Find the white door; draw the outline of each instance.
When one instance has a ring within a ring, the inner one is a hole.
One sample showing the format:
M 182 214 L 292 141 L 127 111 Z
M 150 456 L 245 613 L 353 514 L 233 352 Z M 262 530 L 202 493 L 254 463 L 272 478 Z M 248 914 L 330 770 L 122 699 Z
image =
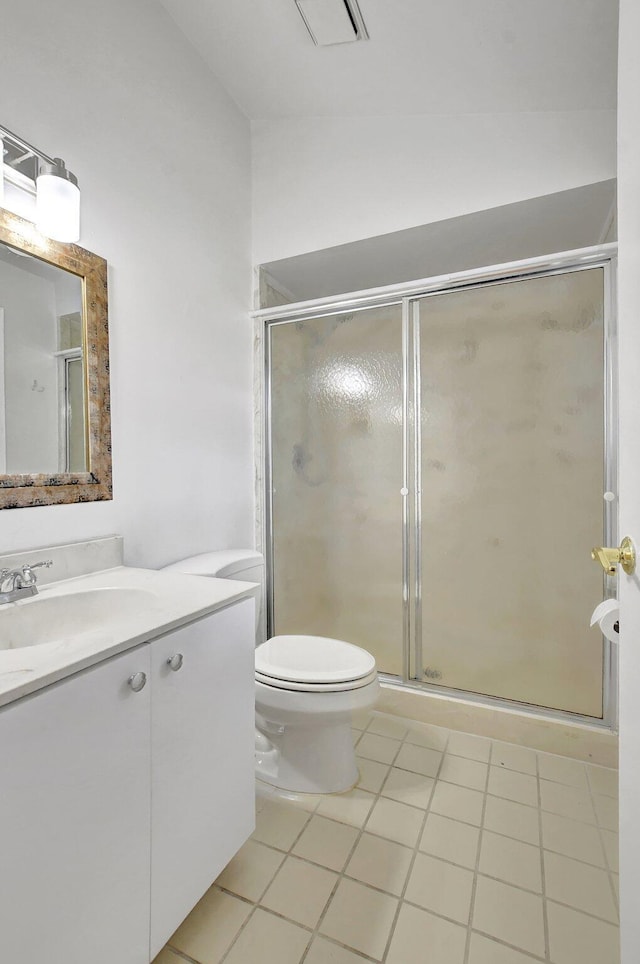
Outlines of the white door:
M 152 761 L 151 958 L 156 954 L 254 829 L 254 600 L 246 600 L 152 642 Z
M 149 686 L 135 694 L 126 681 L 134 672 L 149 672 L 149 646 L 144 646 L 85 671 L 0 710 L 0 959 L 8 964 L 148 964 L 149 928 Z
M 637 0 L 620 0 L 618 171 L 619 246 L 619 304 L 620 358 L 619 377 L 620 409 L 620 533 L 631 537 L 640 550 L 640 59 L 638 48 L 640 33 L 640 5 Z M 619 575 L 619 591 L 621 603 L 620 637 L 620 794 L 621 926 L 622 964 L 636 964 L 640 959 L 640 916 L 637 911 L 640 889 L 640 573 L 632 576 Z

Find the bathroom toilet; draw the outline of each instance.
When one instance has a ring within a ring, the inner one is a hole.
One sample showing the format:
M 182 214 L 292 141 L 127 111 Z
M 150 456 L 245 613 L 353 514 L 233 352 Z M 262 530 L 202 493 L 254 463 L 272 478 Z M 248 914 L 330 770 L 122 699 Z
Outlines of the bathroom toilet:
M 262 556 L 253 550 L 224 550 L 191 557 L 169 565 L 166 569 L 197 575 L 254 582 L 260 586 L 256 609 L 255 687 L 256 691 L 256 777 L 275 787 L 292 792 L 317 793 L 341 792 L 352 787 L 358 780 L 351 726 L 352 713 L 372 706 L 378 697 L 379 685 L 375 660 L 366 650 L 342 640 L 306 635 L 275 636 L 265 642 L 262 615 L 264 568 Z

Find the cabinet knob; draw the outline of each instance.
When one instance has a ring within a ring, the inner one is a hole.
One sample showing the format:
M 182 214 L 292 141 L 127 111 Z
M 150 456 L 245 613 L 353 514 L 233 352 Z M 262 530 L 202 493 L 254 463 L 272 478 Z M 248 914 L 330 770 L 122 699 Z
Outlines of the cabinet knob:
M 166 662 L 170 669 L 176 672 L 182 668 L 183 662 L 183 653 L 176 653 L 168 658 L 167 658 Z
M 135 692 L 139 692 L 143 689 L 146 684 L 147 680 L 147 675 L 143 672 L 138 672 L 129 677 L 128 682 L 131 689 Z

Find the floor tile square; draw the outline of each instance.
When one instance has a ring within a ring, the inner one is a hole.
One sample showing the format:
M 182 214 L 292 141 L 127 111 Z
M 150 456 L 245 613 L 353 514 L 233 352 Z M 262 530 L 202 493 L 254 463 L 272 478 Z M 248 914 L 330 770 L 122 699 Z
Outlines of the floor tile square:
M 493 741 L 491 760 L 493 765 L 533 775 L 537 775 L 537 759 L 536 752 L 529 748 L 518 745 Z
M 310 814 L 303 809 L 279 802 L 265 801 L 262 808 L 256 815 L 256 828 L 252 836 L 253 840 L 285 851 L 289 850 L 310 818 Z
M 403 740 L 409 728 L 409 722 L 407 721 L 382 714 L 382 715 L 374 713 L 373 717 L 368 727 L 368 732 L 379 735 L 398 740 Z
M 216 881 L 217 885 L 251 901 L 256 902 L 264 892 L 282 863 L 284 858 L 283 854 L 255 841 L 250 838 L 230 862 Z
M 404 887 L 414 851 L 391 841 L 365 833 L 361 837 L 345 871 L 346 875 L 396 896 L 400 896 Z
M 230 946 L 251 912 L 252 907 L 239 899 L 224 893 L 215 887 L 208 890 L 178 929 L 170 939 L 169 944 L 202 964 L 217 964 Z
M 380 797 L 373 808 L 366 826 L 368 832 L 393 840 L 398 843 L 411 847 L 415 847 L 421 830 L 424 817 L 423 811 L 396 801 Z
M 299 964 L 310 940 L 310 933 L 295 925 L 258 908 L 237 939 L 225 961 L 225 964 L 249 964 L 255 962 L 262 964 Z
M 582 789 L 568 786 L 541 779 L 540 783 L 541 803 L 542 809 L 564 816 L 586 822 L 595 823 L 596 819 L 589 793 Z
M 435 813 L 429 813 L 419 846 L 422 851 L 474 870 L 476 863 L 480 831 L 474 827 L 439 815 Z
M 614 832 L 618 832 L 618 799 L 598 794 L 594 794 L 593 799 L 593 804 L 595 809 L 597 821 L 599 826 Z
M 374 795 L 358 788 L 346 793 L 327 795 L 320 804 L 316 812 L 331 819 L 357 827 L 361 827 L 366 820 L 375 800 Z
M 405 741 L 410 744 L 417 745 L 442 751 L 446 748 L 450 733 L 447 729 L 429 724 L 410 721 L 409 728 Z
M 573 910 L 548 901 L 547 906 L 551 960 L 556 964 L 619 964 L 620 960 L 619 937 L 618 928 L 611 924 L 593 918 Z
M 514 949 L 498 943 L 477 933 L 472 932 L 468 964 L 536 964 L 534 958 Z
M 561 855 L 544 851 L 545 875 L 545 889 L 547 897 L 617 924 L 617 912 L 607 872 Z
M 599 831 L 596 826 L 548 812 L 542 811 L 542 826 L 543 846 L 548 850 L 601 867 L 606 867 Z
M 432 812 L 478 826 L 481 826 L 484 797 L 483 793 L 477 791 L 438 781 L 435 788 L 430 808 Z
M 314 862 L 338 872 L 342 870 L 355 843 L 359 831 L 355 828 L 329 819 L 318 814 L 314 814 L 293 849 L 292 853 L 297 856 Z
M 353 728 L 358 729 L 362 731 L 366 730 L 373 717 L 373 715 L 370 710 L 360 710 L 352 712 L 352 717 L 351 724 Z
M 534 776 L 498 767 L 492 766 L 489 773 L 488 794 L 501 797 L 519 803 L 538 807 L 538 797 L 537 780 Z
M 474 875 L 472 871 L 458 867 L 423 853 L 419 853 L 413 866 L 405 894 L 405 900 L 417 904 L 425 909 L 452 919 L 464 925 L 468 925 Z
M 588 777 L 591 788 L 594 793 L 617 798 L 618 796 L 618 770 L 592 765 L 587 765 L 587 771 Z
M 603 829 L 600 832 L 604 847 L 607 864 L 610 870 L 615 873 L 619 873 L 619 837 L 617 833 Z
M 587 790 L 587 778 L 585 765 L 577 760 L 550 754 L 538 753 L 539 774 L 541 778 Z
M 357 786 L 361 789 L 374 793 L 378 793 L 390 769 L 389 765 L 381 763 L 357 756 L 356 761 L 359 773 L 359 778 Z
M 317 924 L 338 878 L 335 873 L 294 857 L 289 856 L 285 861 L 261 900 L 261 905 L 298 923 L 313 929 Z
M 531 807 L 520 804 L 502 798 L 487 796 L 484 820 L 484 827 L 489 830 L 503 834 L 538 846 L 540 841 L 538 810 Z
M 329 940 L 318 935 L 314 939 L 309 952 L 305 960 L 305 964 L 362 964 L 366 959 L 356 953 L 334 943 Z
M 484 830 L 482 840 L 478 872 L 536 892 L 542 892 L 540 848 L 521 841 Z
M 180 958 L 169 949 L 166 946 L 153 961 L 152 964 L 180 964 L 184 962 L 184 958 Z
M 437 775 L 442 757 L 440 752 L 432 749 L 409 744 L 405 742 L 397 756 L 394 766 L 427 776 L 434 777 Z
M 488 765 L 477 761 L 455 756 L 447 753 L 443 759 L 441 768 L 438 775 L 438 779 L 484 792 L 487 778 Z
M 491 739 L 472 735 L 455 731 L 452 730 L 447 747 L 447 751 L 452 754 L 487 763 L 489 761 L 491 752 Z
M 543 957 L 545 953 L 545 943 L 542 898 L 506 884 L 478 875 L 473 920 L 473 928 L 511 944 L 529 953 Z
M 466 940 L 466 929 L 408 904 L 402 904 L 385 964 L 444 964 L 463 964 Z
M 398 903 L 397 899 L 377 892 L 359 883 L 346 879 L 342 879 L 333 897 L 320 927 L 320 932 L 338 941 L 379 961 L 383 956 L 395 916 Z
M 381 792 L 383 796 L 424 809 L 428 807 L 434 784 L 434 779 L 410 771 L 394 768 L 390 770 Z
M 377 735 L 366 731 L 357 744 L 357 754 L 362 757 L 382 763 L 391 764 L 393 761 L 401 745 L 400 741 Z

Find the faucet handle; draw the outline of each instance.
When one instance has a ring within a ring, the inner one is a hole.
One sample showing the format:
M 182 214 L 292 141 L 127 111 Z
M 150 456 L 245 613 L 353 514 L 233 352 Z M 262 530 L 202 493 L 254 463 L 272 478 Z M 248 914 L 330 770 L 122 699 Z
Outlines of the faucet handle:
M 44 567 L 49 568 L 53 565 L 53 560 L 45 560 L 31 564 L 26 564 L 22 566 L 22 574 L 20 577 L 20 583 L 21 587 L 26 587 L 36 585 L 36 577 L 33 570 Z

